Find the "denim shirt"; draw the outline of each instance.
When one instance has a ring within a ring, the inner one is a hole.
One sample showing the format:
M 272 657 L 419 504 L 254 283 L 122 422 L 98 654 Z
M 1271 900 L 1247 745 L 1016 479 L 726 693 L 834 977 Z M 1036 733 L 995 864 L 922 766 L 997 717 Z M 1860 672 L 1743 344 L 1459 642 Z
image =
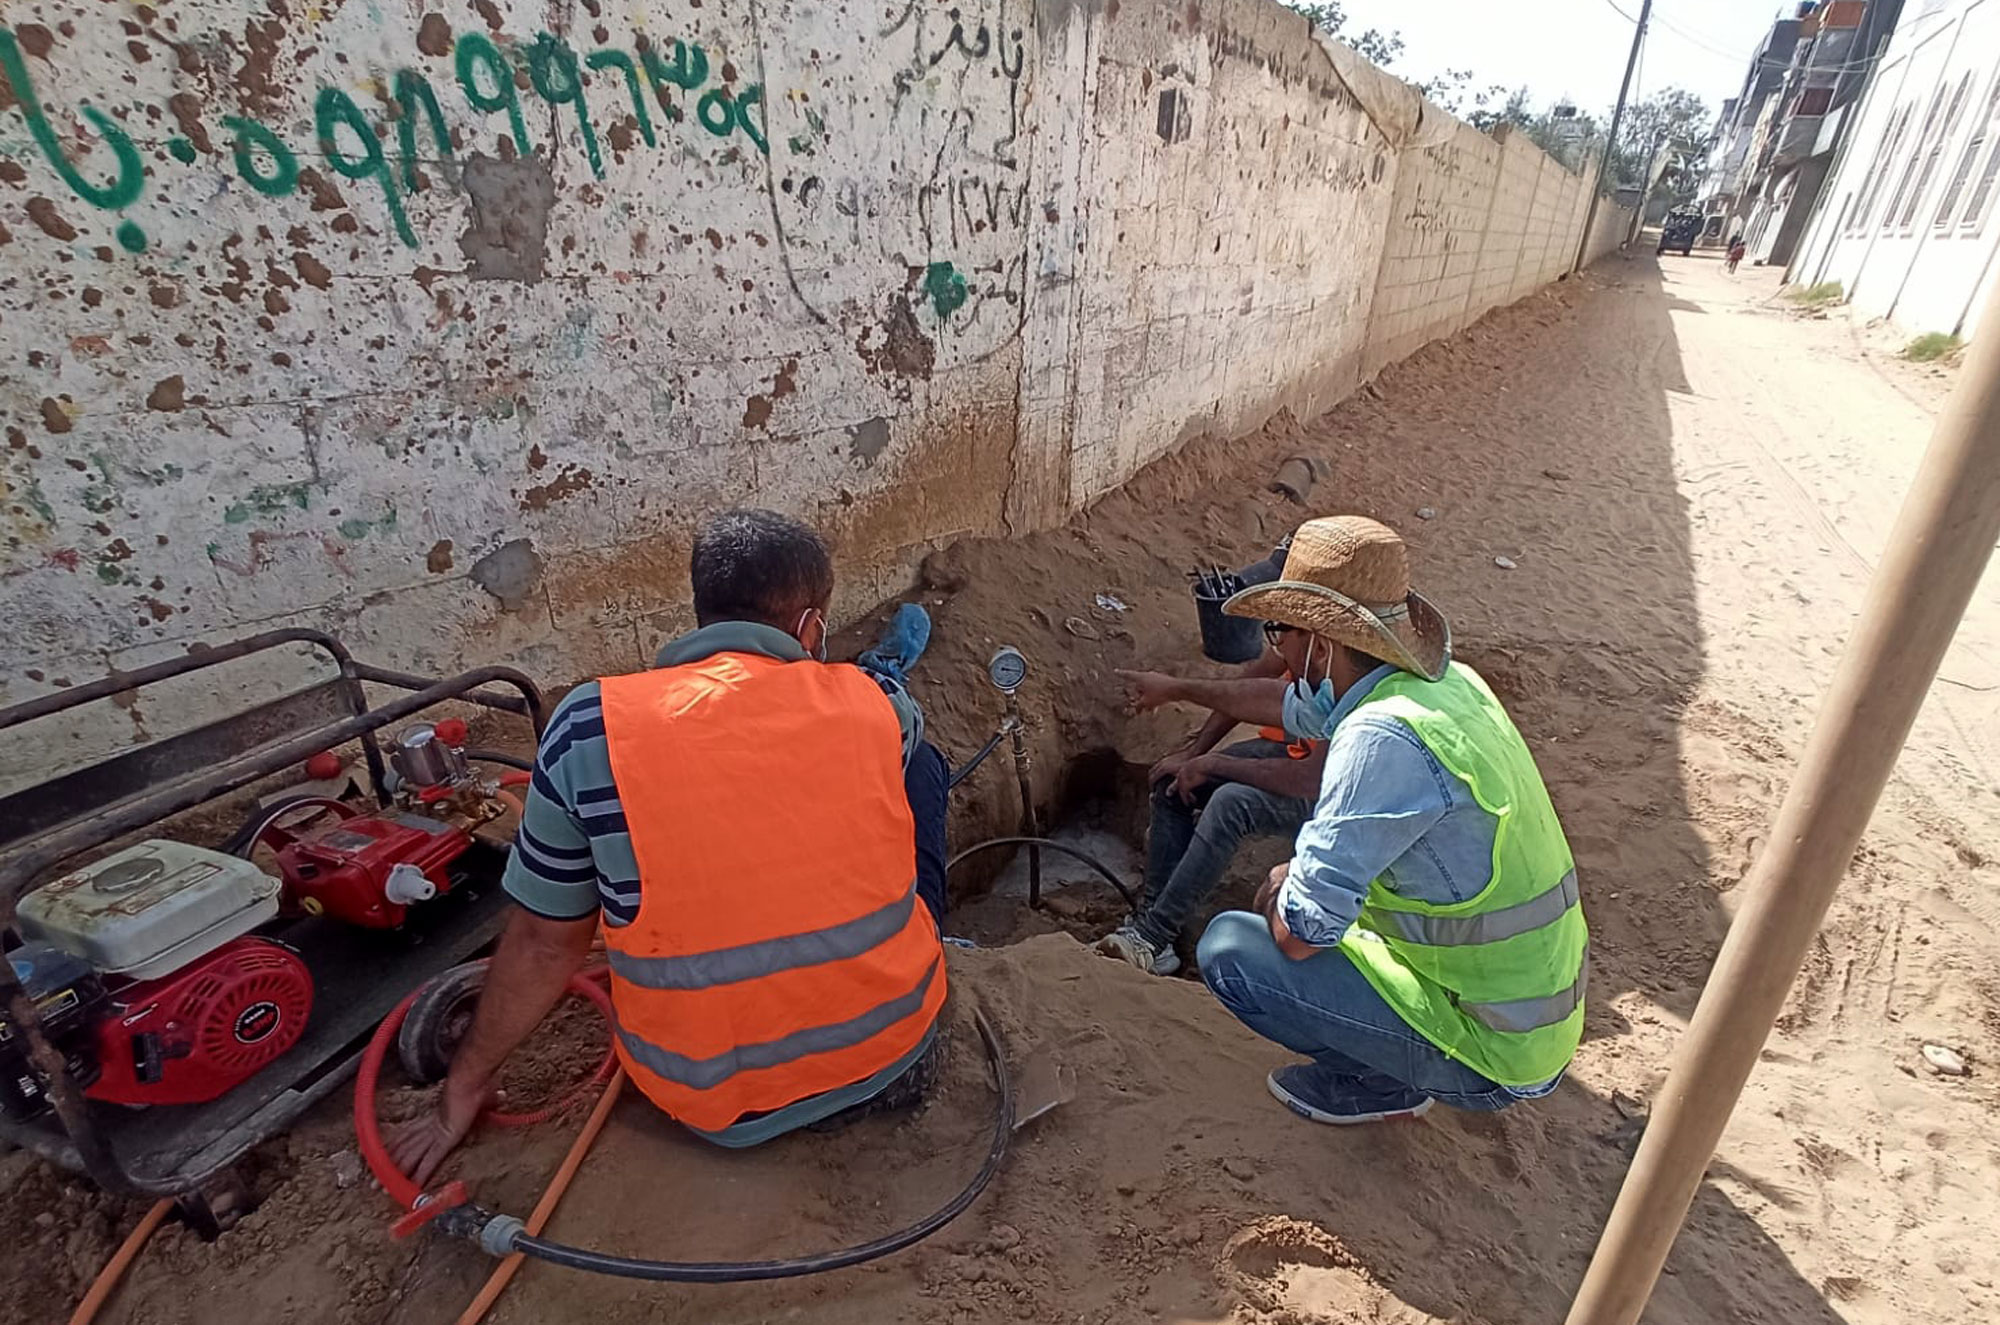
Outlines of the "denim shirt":
M 1317 808 L 1298 836 L 1289 872 L 1278 894 L 1278 911 L 1295 937 L 1320 948 L 1336 945 L 1357 917 L 1374 879 L 1401 896 L 1439 905 L 1465 901 L 1490 884 L 1497 818 L 1478 804 L 1465 782 L 1446 769 L 1408 726 L 1390 715 L 1358 708 L 1375 687 L 1398 670 L 1386 663 L 1366 675 L 1338 699 Z

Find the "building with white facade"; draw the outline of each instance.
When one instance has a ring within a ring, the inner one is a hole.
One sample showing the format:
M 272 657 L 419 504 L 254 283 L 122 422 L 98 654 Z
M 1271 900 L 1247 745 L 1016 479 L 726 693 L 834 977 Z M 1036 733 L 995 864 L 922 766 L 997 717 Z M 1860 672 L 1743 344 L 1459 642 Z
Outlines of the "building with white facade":
M 1752 53 L 1744 84 L 1737 96 L 1726 100 L 1711 139 L 1707 171 L 1698 197 L 1708 222 L 1704 233 L 1712 240 L 1739 229 L 1746 210 L 1757 161 L 1758 129 L 1767 108 L 1781 92 L 1798 39 L 1800 19 L 1793 17 L 1776 20 Z M 1799 7 L 1810 12 L 1810 3 Z
M 1839 148 L 1830 178 L 1787 274 L 1797 284 L 1839 281 L 1855 309 L 1864 316 L 1888 318 L 1914 334 L 1941 332 L 1971 337 L 1985 293 L 1992 287 L 2000 241 L 2000 219 L 1993 216 L 2000 197 L 2000 0 L 1909 0 L 1857 109 L 1853 130 Z
M 1768 101 L 1759 128 L 1752 181 L 1746 193 L 1748 251 L 1753 263 L 1784 265 L 1792 260 L 1844 135 L 1843 125 L 1862 96 L 1900 12 L 1902 0 L 1833 0 L 1809 8 L 1801 4 L 1799 37 L 1780 92 Z

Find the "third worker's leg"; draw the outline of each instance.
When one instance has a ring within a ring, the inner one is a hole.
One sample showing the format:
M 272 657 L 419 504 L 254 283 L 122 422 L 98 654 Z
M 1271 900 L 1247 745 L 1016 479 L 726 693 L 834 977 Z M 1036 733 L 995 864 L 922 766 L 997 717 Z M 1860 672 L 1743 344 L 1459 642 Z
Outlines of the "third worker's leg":
M 1144 897 L 1134 917 L 1100 943 L 1100 949 L 1156 974 L 1170 974 L 1180 966 L 1174 943 L 1191 915 L 1212 897 L 1242 842 L 1255 837 L 1293 838 L 1314 809 L 1311 800 L 1281 796 L 1242 784 L 1226 782 L 1204 788 L 1194 807 L 1183 802 L 1167 782 L 1154 788 Z M 1286 758 L 1283 744 L 1257 740 L 1232 747 L 1227 753 L 1240 758 Z

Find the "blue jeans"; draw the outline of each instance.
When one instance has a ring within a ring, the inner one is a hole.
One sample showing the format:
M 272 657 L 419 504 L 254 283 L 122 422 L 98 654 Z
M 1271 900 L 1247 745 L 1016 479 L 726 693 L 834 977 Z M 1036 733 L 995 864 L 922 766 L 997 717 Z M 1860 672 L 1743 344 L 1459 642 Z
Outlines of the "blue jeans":
M 1172 948 L 1191 914 L 1214 894 L 1242 841 L 1255 838 L 1294 838 L 1315 809 L 1313 800 L 1287 797 L 1239 783 L 1223 781 L 1203 785 L 1193 807 L 1183 802 L 1168 781 L 1154 786 L 1144 896 L 1134 918 L 1139 934 L 1159 948 Z M 1288 759 L 1285 744 L 1260 739 L 1231 746 L 1222 753 L 1238 759 Z
M 1265 918 L 1248 912 L 1224 912 L 1214 918 L 1197 946 L 1201 978 L 1227 1009 L 1253 1031 L 1309 1058 L 1342 1077 L 1357 1091 L 1377 1095 L 1395 1107 L 1405 1107 L 1411 1090 L 1457 1108 L 1490 1111 L 1552 1092 L 1561 1078 L 1521 1088 L 1500 1085 L 1445 1054 L 1403 1021 L 1341 949 L 1326 949 L 1302 961 L 1291 960 L 1278 949 Z
M 948 907 L 945 842 L 946 838 L 948 772 L 943 754 L 927 741 L 919 741 L 912 751 L 905 772 L 906 795 L 915 822 L 917 892 L 942 931 Z

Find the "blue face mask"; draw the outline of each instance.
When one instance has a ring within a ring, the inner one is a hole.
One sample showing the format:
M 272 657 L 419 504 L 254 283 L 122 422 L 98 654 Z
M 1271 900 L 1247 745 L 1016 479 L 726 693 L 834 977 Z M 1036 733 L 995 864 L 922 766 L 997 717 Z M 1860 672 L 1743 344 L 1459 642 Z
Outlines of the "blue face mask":
M 1302 674 L 1285 690 L 1283 698 L 1283 723 L 1287 731 L 1302 739 L 1329 739 L 1334 729 L 1337 695 L 1330 679 L 1322 679 L 1316 687 L 1310 687 Z M 1313 644 L 1309 642 L 1303 671 L 1309 671 Z

